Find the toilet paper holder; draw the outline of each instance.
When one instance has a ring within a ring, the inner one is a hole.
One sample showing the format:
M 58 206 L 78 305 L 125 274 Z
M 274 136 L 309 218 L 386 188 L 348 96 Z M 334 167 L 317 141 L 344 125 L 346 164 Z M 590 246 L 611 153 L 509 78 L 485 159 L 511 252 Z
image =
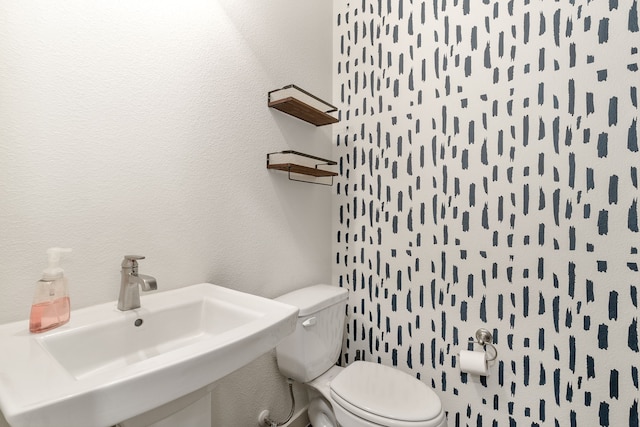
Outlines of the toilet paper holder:
M 498 356 L 498 352 L 496 348 L 493 344 L 493 337 L 490 331 L 484 328 L 481 328 L 476 331 L 475 336 L 475 340 L 472 338 L 469 339 L 469 341 L 482 346 L 486 353 L 487 346 L 493 350 L 493 356 L 489 358 L 488 356 L 485 361 L 490 362 L 496 360 L 497 356 Z

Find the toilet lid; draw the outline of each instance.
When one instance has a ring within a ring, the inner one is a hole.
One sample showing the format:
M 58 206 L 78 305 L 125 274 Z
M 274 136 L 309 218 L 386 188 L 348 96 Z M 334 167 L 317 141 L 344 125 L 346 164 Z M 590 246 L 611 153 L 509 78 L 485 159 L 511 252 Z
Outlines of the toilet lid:
M 439 416 L 442 411 L 440 400 L 433 390 L 421 381 L 399 370 L 384 365 L 368 362 L 358 361 L 353 363 L 346 368 L 332 380 L 330 386 L 332 394 L 337 402 L 347 410 L 367 420 L 367 414 L 373 414 L 375 419 L 381 417 L 401 421 L 412 422 L 429 421 Z

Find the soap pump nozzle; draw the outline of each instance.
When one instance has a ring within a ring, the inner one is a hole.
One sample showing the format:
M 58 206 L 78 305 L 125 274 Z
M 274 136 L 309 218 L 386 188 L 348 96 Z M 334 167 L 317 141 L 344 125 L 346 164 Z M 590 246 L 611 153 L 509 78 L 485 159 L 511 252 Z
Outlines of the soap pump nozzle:
M 48 280 L 54 280 L 63 276 L 64 270 L 58 266 L 61 258 L 61 253 L 68 253 L 72 251 L 72 249 L 68 248 L 52 247 L 47 250 L 48 260 L 48 267 L 43 270 L 43 279 Z

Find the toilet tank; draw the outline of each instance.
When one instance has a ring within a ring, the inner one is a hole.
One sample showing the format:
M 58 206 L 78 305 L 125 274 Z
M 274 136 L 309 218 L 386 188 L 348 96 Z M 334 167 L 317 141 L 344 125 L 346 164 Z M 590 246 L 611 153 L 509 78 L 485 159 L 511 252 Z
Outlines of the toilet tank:
M 345 288 L 321 284 L 300 289 L 281 296 L 275 300 L 299 307 L 299 315 L 295 331 L 281 342 L 276 348 L 278 366 L 282 374 L 297 381 L 305 383 L 317 377 L 331 368 L 337 362 L 342 346 L 348 292 Z

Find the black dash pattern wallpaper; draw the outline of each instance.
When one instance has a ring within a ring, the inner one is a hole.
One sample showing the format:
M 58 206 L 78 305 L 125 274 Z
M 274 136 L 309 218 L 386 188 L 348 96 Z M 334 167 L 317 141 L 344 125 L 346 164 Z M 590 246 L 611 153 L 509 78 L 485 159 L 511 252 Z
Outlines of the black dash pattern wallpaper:
M 638 427 L 640 394 L 639 291 L 640 243 L 638 209 L 640 44 L 638 0 L 361 0 L 335 2 L 335 103 L 339 105 L 341 122 L 334 126 L 340 173 L 335 190 L 334 281 L 350 291 L 348 326 L 341 363 L 362 359 L 393 365 L 432 386 L 442 400 L 450 426 Z M 481 326 L 493 332 L 499 354 L 487 377 L 460 374 L 456 355 Z

